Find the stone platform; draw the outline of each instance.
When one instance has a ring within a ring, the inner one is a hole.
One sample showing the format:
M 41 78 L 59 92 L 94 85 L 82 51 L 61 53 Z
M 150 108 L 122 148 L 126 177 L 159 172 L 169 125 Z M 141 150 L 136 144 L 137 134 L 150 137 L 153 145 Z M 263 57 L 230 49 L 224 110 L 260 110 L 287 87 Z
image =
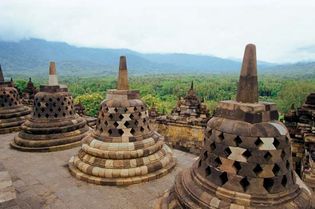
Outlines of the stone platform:
M 0 162 L 2 162 L 12 177 L 13 185 L 16 189 L 17 193 L 17 197 L 16 202 L 21 209 L 126 209 L 148 209 L 153 208 L 156 200 L 167 190 L 173 185 L 175 177 L 181 170 L 191 167 L 192 163 L 197 159 L 195 155 L 175 150 L 174 155 L 177 160 L 177 164 L 171 173 L 159 179 L 150 182 L 133 185 L 125 187 L 107 186 L 101 186 L 87 183 L 73 178 L 68 171 L 67 164 L 70 157 L 77 153 L 79 148 L 72 149 L 53 153 L 36 153 L 20 152 L 10 148 L 9 144 L 13 140 L 15 133 L 0 136 Z

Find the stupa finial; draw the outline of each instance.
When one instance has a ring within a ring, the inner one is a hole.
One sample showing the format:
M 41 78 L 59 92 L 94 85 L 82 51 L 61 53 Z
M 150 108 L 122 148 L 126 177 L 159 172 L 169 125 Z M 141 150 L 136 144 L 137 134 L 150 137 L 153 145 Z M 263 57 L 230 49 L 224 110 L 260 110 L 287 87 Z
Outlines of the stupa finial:
M 238 87 L 236 101 L 244 103 L 257 103 L 258 101 L 258 90 L 257 69 L 256 50 L 256 46 L 253 44 L 248 44 L 245 49 L 240 77 Z
M 119 68 L 118 80 L 117 89 L 120 90 L 127 90 L 129 89 L 128 80 L 128 75 L 126 59 L 125 55 L 120 57 Z
M 50 62 L 49 69 L 49 83 L 47 83 L 51 86 L 59 85 L 58 82 L 57 74 L 56 73 L 56 67 L 55 62 Z

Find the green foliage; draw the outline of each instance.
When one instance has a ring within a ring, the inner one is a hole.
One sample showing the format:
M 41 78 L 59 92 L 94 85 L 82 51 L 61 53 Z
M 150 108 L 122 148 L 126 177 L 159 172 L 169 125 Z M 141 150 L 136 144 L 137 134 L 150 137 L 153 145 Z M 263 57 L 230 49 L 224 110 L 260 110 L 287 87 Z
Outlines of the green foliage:
M 276 101 L 279 111 L 286 113 L 290 108 L 293 103 L 295 107 L 299 107 L 303 104 L 305 100 L 307 95 L 311 92 L 315 92 L 315 82 L 313 81 L 288 81 L 283 85 L 277 96 Z
M 75 105 L 76 104 L 80 102 L 81 102 L 85 108 L 85 110 L 86 114 L 92 116 L 96 116 L 98 112 L 100 104 L 104 99 L 103 95 L 99 93 L 91 93 L 89 94 L 84 94 L 76 97 L 74 101 Z
M 191 85 L 191 81 L 194 81 L 194 88 L 198 96 L 203 99 L 211 112 L 215 109 L 218 102 L 222 100 L 227 100 L 234 99 L 236 94 L 237 88 L 238 75 L 207 75 L 167 75 L 145 76 L 133 76 L 129 78 L 130 89 L 139 89 L 142 98 L 149 107 L 155 106 L 160 113 L 170 113 L 179 98 L 185 96 Z M 293 102 L 297 108 L 303 103 L 307 95 L 311 92 L 315 92 L 315 80 L 303 77 L 297 77 L 293 80 L 279 75 L 259 75 L 259 89 L 260 101 L 276 102 L 276 103 L 281 114 L 286 113 Z M 110 76 L 108 77 L 87 78 L 69 77 L 62 78 L 59 83 L 67 84 L 71 93 L 75 98 L 75 102 L 80 101 L 85 106 L 87 114 L 95 116 L 97 114 L 100 102 L 105 98 L 106 90 L 116 88 L 116 77 Z M 21 91 L 25 88 L 27 79 L 23 80 L 20 78 L 14 81 Z M 46 80 L 35 78 L 35 85 L 41 83 L 46 84 Z

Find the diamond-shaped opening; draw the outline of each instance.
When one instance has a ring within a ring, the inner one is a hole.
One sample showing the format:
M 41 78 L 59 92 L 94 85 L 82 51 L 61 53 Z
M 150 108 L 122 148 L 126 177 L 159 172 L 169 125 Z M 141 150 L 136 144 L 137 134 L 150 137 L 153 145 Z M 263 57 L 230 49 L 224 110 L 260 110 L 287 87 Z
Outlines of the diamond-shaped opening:
M 57 112 L 56 114 L 55 112 L 54 117 L 57 118 L 58 116 Z
M 255 168 L 253 170 L 257 176 L 263 171 L 263 170 L 259 164 L 256 164 Z
M 206 151 L 203 153 L 204 159 L 207 159 L 208 157 L 208 152 Z
M 224 185 L 228 180 L 227 172 L 223 172 L 219 177 L 221 181 L 221 185 Z
M 137 107 L 134 107 L 134 111 L 137 111 Z
M 270 192 L 274 184 L 274 180 L 271 178 L 265 178 L 263 182 L 263 185 L 265 189 L 269 192 Z
M 235 141 L 236 146 L 239 146 L 242 142 L 241 138 L 238 136 L 234 138 L 234 143 Z
M 119 129 L 118 132 L 121 137 L 124 133 L 125 132 L 121 129 Z
M 115 121 L 113 124 L 115 127 L 116 128 L 120 125 Z
M 211 168 L 212 167 L 208 166 L 207 167 L 205 170 L 206 176 L 212 175 L 211 174 Z M 200 160 L 200 162 L 201 162 L 201 161 Z
M 144 128 L 142 126 L 140 129 L 141 132 L 144 132 Z
M 289 171 L 290 167 L 290 163 L 287 159 L 286 163 L 286 167 Z
M 146 123 L 146 119 L 144 117 L 143 122 L 144 123 Z
M 263 143 L 263 141 L 258 137 L 256 141 L 255 140 L 255 145 L 258 147 L 262 145 Z
M 63 114 L 64 118 L 66 115 L 65 111 Z
M 44 115 L 46 116 L 47 119 L 49 116 L 49 114 Z
M 229 147 L 227 147 L 224 151 L 225 156 L 227 157 L 232 153 Z
M 210 144 L 210 147 L 211 151 L 214 151 L 216 148 L 215 142 L 214 142 Z
M 118 116 L 120 117 L 119 118 L 122 120 L 124 117 L 122 114 Z
M 136 131 L 132 128 L 130 132 L 132 134 L 136 133 L 134 132 Z
M 264 156 L 264 159 L 268 161 L 272 158 L 272 155 L 267 151 Z
M 110 128 L 108 131 L 109 135 L 113 134 L 112 133 L 112 130 Z M 102 127 L 101 130 L 102 132 Z
M 244 191 L 245 192 L 246 192 L 250 184 L 250 183 L 247 178 L 246 176 L 245 178 L 244 178 L 240 181 L 240 185 L 241 185 Z
M 40 116 L 42 115 L 38 114 L 38 118 L 42 117 Z
M 139 111 L 138 116 L 141 117 L 142 113 L 140 112 Z
M 238 173 L 241 169 L 242 168 L 240 162 L 236 161 L 233 163 L 233 165 L 236 170 L 237 175 Z
M 280 168 L 277 164 L 275 164 L 272 170 L 274 174 L 274 175 L 278 175 L 281 169 Z
M 111 114 L 110 113 L 108 117 L 111 119 L 113 119 L 114 116 Z
M 118 109 L 116 108 L 113 109 L 115 110 L 113 111 L 118 112 Z
M 215 166 L 218 167 L 223 164 L 222 163 L 222 162 L 218 156 L 214 161 L 216 164 Z
M 104 122 L 105 126 L 108 126 L 108 122 L 106 121 Z
M 286 187 L 287 183 L 287 178 L 285 174 L 282 179 L 281 183 L 283 187 Z
M 129 119 L 131 119 L 135 118 L 134 117 L 133 113 L 132 115 L 131 113 L 129 117 L 131 118 Z
M 124 110 L 125 114 L 128 110 L 128 108 L 125 107 Z
M 222 142 L 224 139 L 224 135 L 222 131 L 218 136 L 218 137 Z
M 275 148 L 278 148 L 279 144 L 280 146 L 280 141 L 276 138 L 274 138 L 273 146 L 274 144 Z
M 241 154 L 246 158 L 248 158 L 252 156 L 251 152 L 248 150 L 247 150 Z
M 101 126 L 100 128 L 100 132 L 103 132 L 103 128 Z M 111 134 L 111 130 L 110 132 L 108 130 L 108 134 L 109 133 Z
M 134 122 L 136 126 L 140 123 L 136 120 L 135 122 Z
M 123 124 L 127 127 L 129 126 L 129 122 L 127 121 Z
M 283 149 L 281 153 L 281 158 L 284 159 L 286 154 L 285 153 Z
M 44 112 L 46 110 L 43 108 L 41 108 L 41 112 Z

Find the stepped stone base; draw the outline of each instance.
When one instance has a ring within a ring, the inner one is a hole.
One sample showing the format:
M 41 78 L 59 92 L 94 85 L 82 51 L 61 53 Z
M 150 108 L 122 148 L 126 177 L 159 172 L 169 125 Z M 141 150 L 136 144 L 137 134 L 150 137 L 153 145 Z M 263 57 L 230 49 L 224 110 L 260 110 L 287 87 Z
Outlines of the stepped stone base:
M 297 181 L 300 187 L 295 194 L 295 198 L 292 200 L 287 199 L 286 194 L 274 198 L 272 202 L 265 201 L 263 196 L 260 198 L 254 198 L 247 194 L 230 191 L 220 187 L 208 190 L 207 185 L 198 184 L 192 179 L 191 175 L 193 175 L 190 170 L 186 170 L 179 174 L 176 178 L 175 186 L 163 195 L 157 202 L 155 209 L 200 209 L 198 208 L 207 209 L 271 209 L 294 209 L 305 208 L 306 203 L 313 204 L 309 209 L 310 209 L 315 207 L 314 201 L 310 200 L 309 196 L 313 194 L 301 180 Z M 235 202 L 231 202 L 230 196 L 234 196 Z M 223 197 L 219 200 L 216 196 Z M 273 201 L 277 202 L 279 203 L 275 205 Z M 245 202 L 248 206 L 244 206 Z
M 21 105 L 10 109 L 6 108 L 0 110 L 0 134 L 5 134 L 15 132 L 20 130 L 22 124 L 24 123 L 26 119 L 30 117 L 29 114 L 31 113 L 31 109 L 28 107 Z
M 88 135 L 90 128 L 86 124 L 85 120 L 78 116 L 73 116 L 75 117 L 65 119 L 64 121 L 59 120 L 57 121 L 47 121 L 29 120 L 24 123 L 21 127 L 22 131 L 18 133 L 10 144 L 12 148 L 15 148 L 21 151 L 36 152 L 43 152 L 58 151 L 76 147 L 81 145 L 81 141 L 84 137 Z
M 173 153 L 167 145 L 163 145 L 162 151 L 165 153 L 165 156 L 160 160 L 148 165 L 137 166 L 136 164 L 142 160 L 144 161 L 148 160 L 150 162 L 149 158 L 154 157 L 154 154 L 146 159 L 141 158 L 135 159 L 116 160 L 112 160 L 108 159 L 103 162 L 98 162 L 107 165 L 113 164 L 111 167 L 113 167 L 117 164 L 127 165 L 131 165 L 135 162 L 135 166 L 127 168 L 127 166 L 121 168 L 103 168 L 95 166 L 90 165 L 82 161 L 79 156 L 74 156 L 70 159 L 69 164 L 69 169 L 71 174 L 78 179 L 91 183 L 101 185 L 119 186 L 123 186 L 145 182 L 147 182 L 161 177 L 169 173 L 174 167 L 176 163 L 175 159 L 172 156 Z M 88 161 L 90 159 L 85 159 Z

